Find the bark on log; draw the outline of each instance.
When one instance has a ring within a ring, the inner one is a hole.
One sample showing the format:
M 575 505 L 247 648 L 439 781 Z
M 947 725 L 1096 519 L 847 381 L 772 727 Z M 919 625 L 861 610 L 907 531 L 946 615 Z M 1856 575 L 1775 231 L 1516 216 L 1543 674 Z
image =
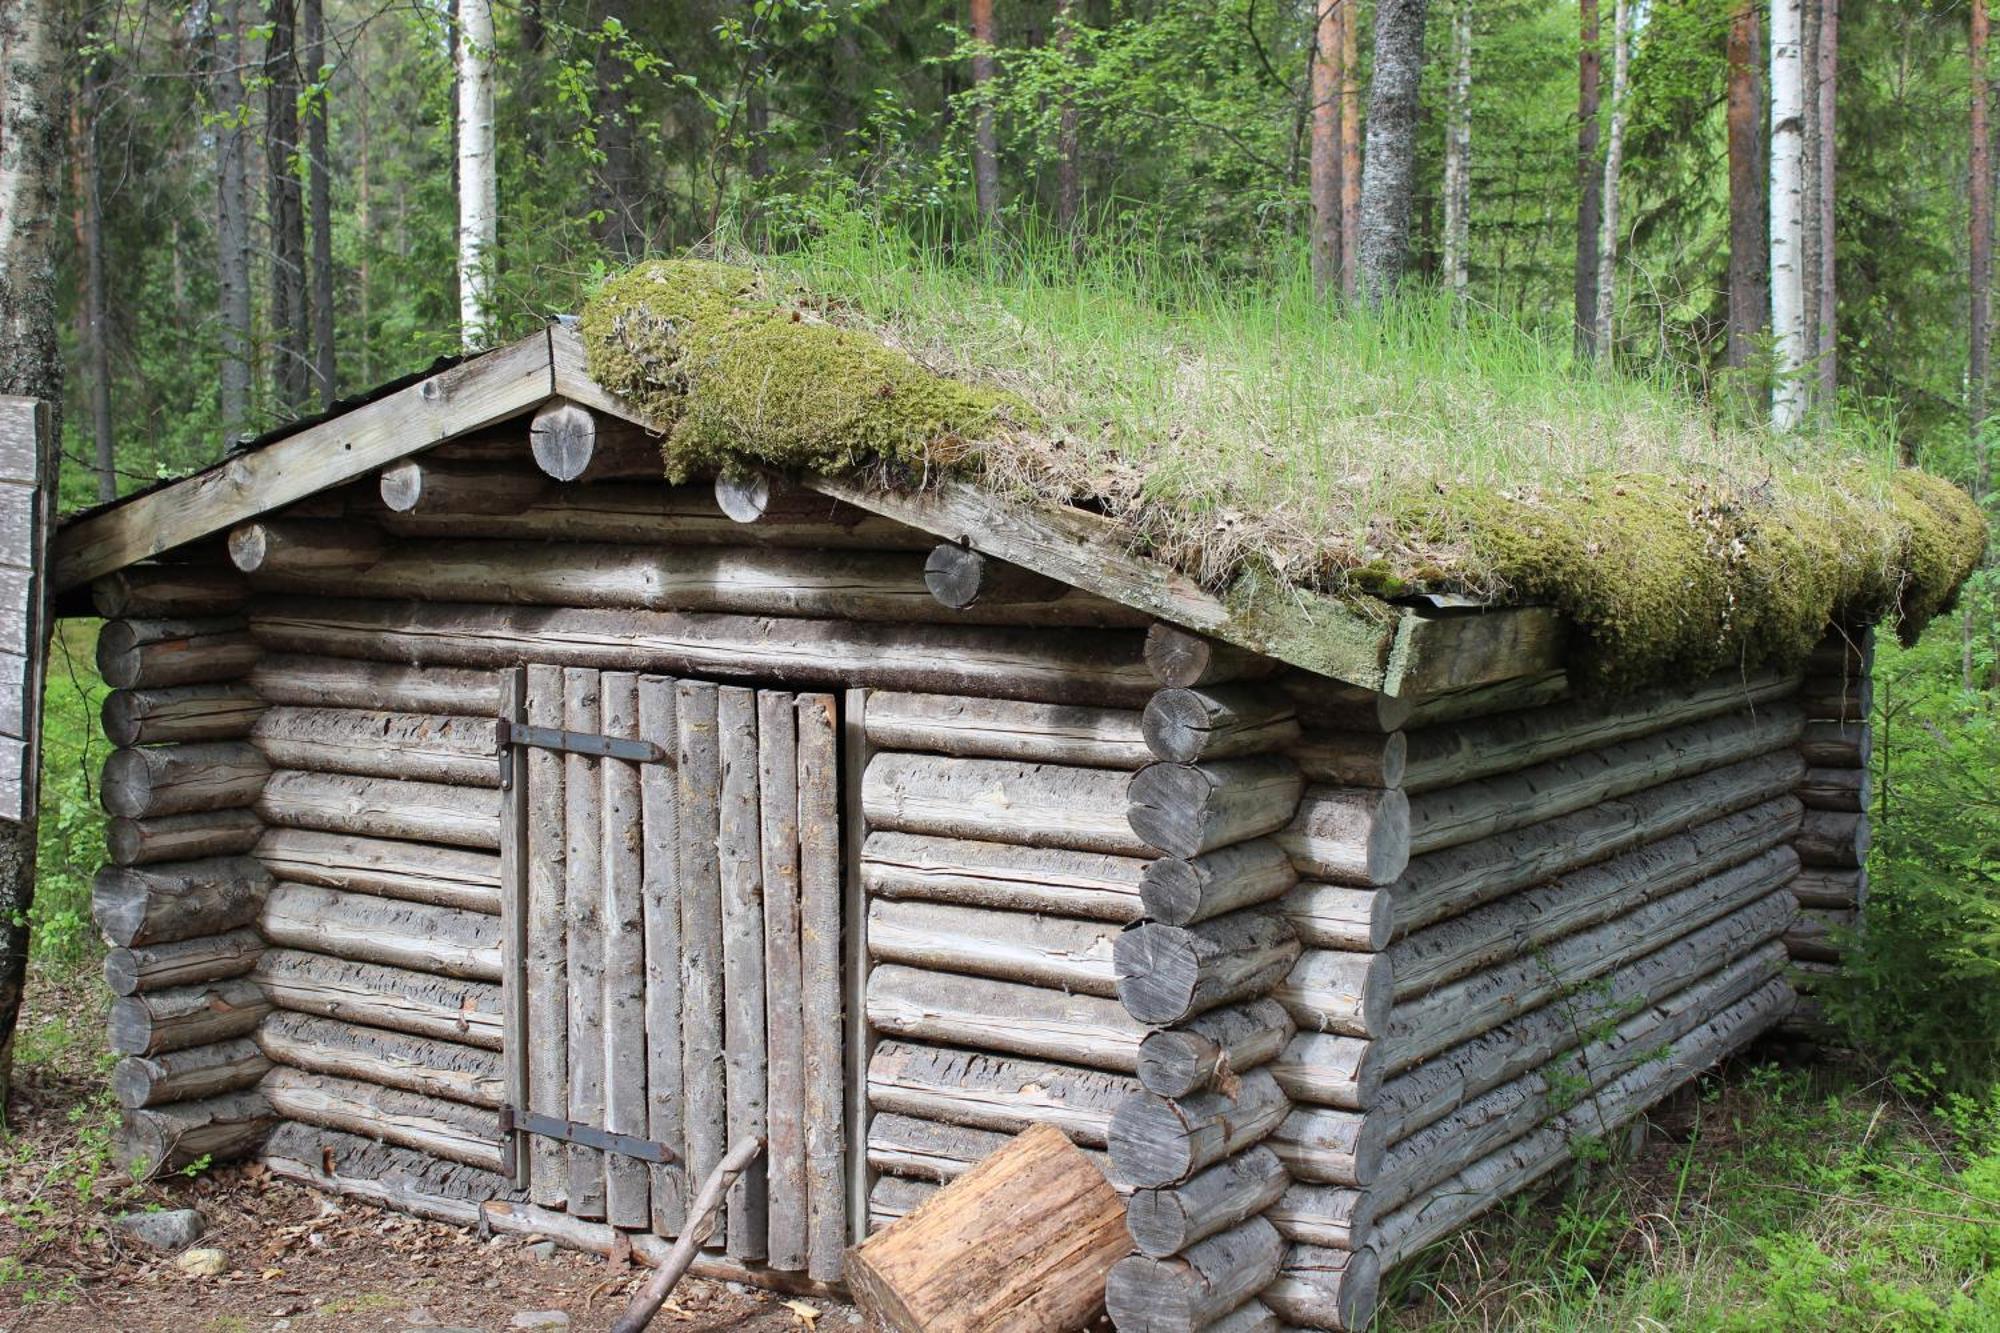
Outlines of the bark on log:
M 1814 720 L 1804 724 L 1798 750 L 1808 764 L 1817 767 L 1868 767 L 1872 757 L 1872 726 L 1866 722 L 1845 722 Z
M 265 711 L 251 732 L 252 742 L 274 768 L 415 780 L 484 787 L 499 787 L 497 724 L 494 719 L 347 709 L 277 706 Z
M 248 809 L 232 809 L 136 819 L 116 816 L 106 824 L 106 850 L 111 864 L 124 867 L 225 856 L 237 856 L 252 852 L 264 832 L 262 822 Z
M 1252 1218 L 1195 1244 L 1177 1257 L 1161 1259 L 1141 1254 L 1125 1257 L 1109 1272 L 1104 1304 L 1116 1328 L 1134 1333 L 1192 1333 L 1209 1327 L 1252 1298 L 1276 1276 L 1288 1247 L 1272 1226 L 1261 1218 Z
M 1869 818 L 1865 813 L 1842 812 L 1811 808 L 1805 812 L 1794 845 L 1802 862 L 1807 865 L 1841 868 L 1857 868 L 1864 865 L 1871 839 Z
M 1259 756 L 1193 765 L 1157 763 L 1139 771 L 1130 781 L 1128 819 L 1131 830 L 1145 845 L 1184 859 L 1268 834 L 1287 826 L 1296 811 L 1303 783 L 1294 764 L 1280 756 Z
M 400 712 L 496 717 L 500 706 L 499 674 L 491 670 L 445 667 L 418 667 L 313 655 L 270 654 L 259 661 L 249 676 L 252 687 L 268 703 L 306 706 L 382 709 Z
M 953 976 L 890 964 L 872 968 L 867 983 L 867 1018 L 880 1033 L 1051 1059 L 1121 1073 L 1135 1072 L 1142 1028 L 1113 1000 L 979 978 Z
M 205 683 L 161 688 L 112 690 L 101 707 L 101 722 L 107 740 L 119 747 L 167 743 L 227 740 L 246 736 L 265 704 L 252 686 L 238 683 Z
M 1012 701 L 953 695 L 914 694 L 883 690 L 870 694 L 865 722 L 868 738 L 877 749 L 931 752 L 963 757 L 982 757 L 1132 770 L 1151 762 L 1141 729 L 1141 715 L 1133 710 Z
M 502 1025 L 499 987 L 488 983 L 456 980 L 299 951 L 267 949 L 253 975 L 277 1008 L 498 1050 L 502 1045 Z
M 1862 768 L 1808 768 L 1798 790 L 1799 799 L 1809 808 L 1830 811 L 1859 813 L 1867 810 L 1870 802 L 1872 784 L 1870 771 Z
M 529 437 L 533 462 L 548 476 L 560 482 L 592 482 L 636 478 L 659 479 L 664 473 L 658 438 L 633 423 L 596 412 L 580 404 L 559 398 L 540 408 L 530 422 Z
M 227 615 L 241 608 L 250 592 L 240 573 L 224 563 L 200 563 L 139 564 L 102 576 L 91 583 L 92 604 L 98 615 L 106 619 Z
M 1287 1324 L 1294 1327 L 1331 1330 L 1335 1333 L 1355 1333 L 1370 1326 L 1379 1298 L 1381 1263 L 1373 1249 L 1338 1250 L 1303 1244 L 1291 1245 L 1276 1279 L 1260 1293 L 1259 1299 Z
M 147 818 L 248 806 L 258 797 L 271 767 L 252 746 L 234 741 L 181 744 L 115 750 L 104 766 L 101 798 L 107 812 L 118 817 Z
M 966 759 L 880 752 L 870 760 L 863 781 L 862 802 L 868 828 L 973 839 L 991 839 L 1128 856 L 1147 856 L 1151 850 L 1126 820 L 1126 775 L 1115 771 L 986 759 Z
M 308 885 L 280 882 L 267 893 L 260 924 L 264 937 L 274 945 L 322 951 L 343 958 L 447 976 L 498 982 L 503 974 L 501 929 L 497 917 L 457 909 L 374 897 Z
M 1143 660 L 1161 686 L 1191 688 L 1266 678 L 1281 667 L 1274 659 L 1203 637 L 1163 622 L 1155 622 L 1147 633 Z
M 1388 732 L 1311 730 L 1283 750 L 1291 757 L 1309 782 L 1348 787 L 1394 788 L 1406 786 L 1408 734 L 1397 729 Z
M 1177 1254 L 1193 1244 L 1263 1212 L 1282 1195 L 1289 1181 L 1283 1165 L 1268 1147 L 1260 1145 L 1201 1172 L 1176 1188 L 1136 1190 L 1127 1205 L 1127 1223 L 1134 1243 L 1142 1255 L 1162 1258 Z
M 1311 949 L 1302 954 L 1285 979 L 1273 990 L 1273 996 L 1287 1009 L 1301 1031 L 1334 1033 L 1358 1037 L 1377 1037 L 1389 1029 L 1394 993 L 1392 969 L 1387 955 Z
M 1148 864 L 1138 885 L 1145 916 L 1167 925 L 1184 926 L 1270 901 L 1286 893 L 1297 882 L 1297 875 L 1283 849 L 1270 839 L 1259 838 L 1191 858 L 1163 857 Z
M 254 924 L 271 880 L 268 872 L 253 858 L 234 857 L 153 867 L 101 868 L 93 882 L 92 917 L 111 945 L 126 948 L 170 943 L 217 934 Z
M 1217 1090 L 1173 1100 L 1142 1092 L 1129 1097 L 1114 1114 L 1108 1139 L 1113 1180 L 1133 1188 L 1161 1188 L 1179 1184 L 1210 1165 L 1250 1148 L 1275 1130 L 1292 1108 L 1267 1069 L 1260 1068 L 1243 1075 L 1232 1094 Z
M 860 865 L 863 883 L 870 897 L 926 900 L 1011 910 L 1051 913 L 1121 923 L 1136 919 L 1142 914 L 1141 882 L 1148 863 L 1138 858 L 899 833 L 869 832 L 863 847 Z
M 318 519 L 265 519 L 239 525 L 229 533 L 228 548 L 232 564 L 246 575 L 279 575 L 351 572 L 367 569 L 382 556 L 383 546 L 379 532 L 348 520 Z
M 254 807 L 266 823 L 278 826 L 369 837 L 436 842 L 491 851 L 499 846 L 499 799 L 496 791 L 435 783 L 281 770 L 268 777 Z
M 110 1085 L 122 1108 L 129 1110 L 221 1096 L 255 1086 L 271 1066 L 254 1042 L 246 1037 L 152 1056 L 129 1055 L 119 1060 L 110 1077 Z
M 1149 1032 L 1140 1043 L 1137 1076 L 1147 1091 L 1164 1098 L 1183 1098 L 1212 1089 L 1230 1092 L 1242 1074 L 1277 1059 L 1296 1030 L 1287 1012 L 1275 1000 L 1261 999 L 1247 1005 L 1211 1011 L 1180 1027 Z
M 248 1090 L 211 1098 L 125 1112 L 115 1156 L 137 1176 L 144 1177 L 175 1170 L 205 1159 L 217 1164 L 250 1155 L 275 1124 L 272 1108 L 259 1090 Z
M 246 632 L 241 617 L 190 619 L 133 619 L 108 621 L 99 633 L 96 652 L 98 669 L 106 684 L 119 689 L 154 689 L 240 679 L 260 657 L 260 650 Z
M 500 912 L 500 860 L 494 853 L 424 843 L 360 837 L 302 829 L 266 829 L 256 848 L 258 858 L 279 880 L 495 915 Z
M 1410 860 L 1410 805 L 1401 790 L 1313 786 L 1303 792 L 1295 818 L 1275 836 L 1302 875 L 1355 886 L 1371 886 L 1393 883 L 1404 871 Z
M 923 567 L 923 582 L 933 597 L 945 607 L 961 611 L 985 602 L 1027 603 L 1053 601 L 1069 592 L 1068 585 L 1021 567 L 997 560 L 955 543 L 941 543 L 928 554 Z
M 884 899 L 869 907 L 866 937 L 870 956 L 882 961 L 1074 991 L 1085 995 L 1116 996 L 1121 988 L 1114 966 L 1114 940 L 1120 937 L 1117 927 L 1106 923 L 906 900 Z
M 460 1227 L 482 1226 L 481 1202 L 512 1194 L 507 1181 L 496 1174 L 350 1134 L 294 1121 L 282 1121 L 275 1127 L 258 1157 L 273 1176 L 324 1192 L 363 1200 L 376 1206 Z
M 279 1067 L 268 1073 L 259 1088 L 273 1110 L 283 1117 L 380 1140 L 492 1172 L 501 1166 L 498 1119 L 494 1112 L 434 1097 L 357 1081 Z
M 1287 975 L 1302 949 L 1287 920 L 1275 911 L 1250 909 L 1185 927 L 1147 922 L 1128 927 L 1117 936 L 1114 958 L 1118 996 L 1133 1017 L 1153 1026 L 1173 1026 L 1217 1007 L 1262 996 Z
M 295 1012 L 276 1012 L 265 1019 L 256 1033 L 256 1044 L 271 1061 L 296 1069 L 497 1109 L 506 1101 L 505 1079 L 499 1055 L 490 1050 Z
M 518 515 L 551 492 L 547 477 L 536 473 L 477 464 L 447 462 L 424 456 L 396 463 L 381 471 L 378 491 L 384 505 L 398 513 L 426 516 L 451 514 L 474 515 Z
M 271 1007 L 255 982 L 240 976 L 211 983 L 185 986 L 123 996 L 113 1002 L 109 1019 L 109 1046 L 115 1053 L 126 1055 L 152 1055 L 230 1040 L 250 1034 Z
M 103 967 L 107 986 L 115 995 L 124 996 L 220 981 L 250 973 L 265 947 L 262 937 L 254 930 L 238 929 L 215 935 L 205 935 L 173 943 L 112 949 L 106 955 Z
M 1101 1148 L 1105 1144 L 1111 1117 L 1119 1103 L 1137 1087 L 1130 1077 L 1041 1061 L 887 1041 L 878 1046 L 868 1064 L 869 1104 L 878 1111 L 996 1131 L 1017 1132 L 1034 1124 L 1053 1124 L 1075 1143 Z
M 1393 897 L 1388 890 L 1312 882 L 1296 884 L 1283 898 L 1278 906 L 1303 942 L 1308 947 L 1377 953 L 1389 947 L 1395 926 Z
M 1293 1102 L 1361 1111 L 1373 1105 L 1384 1081 L 1382 1067 L 1371 1040 L 1332 1033 L 1306 1032 L 1294 1036 L 1270 1065 L 1274 1077 Z
M 1158 692 L 1146 705 L 1142 723 L 1145 741 L 1153 756 L 1164 762 L 1192 764 L 1284 750 L 1298 740 L 1300 733 L 1296 712 L 1280 692 L 1254 687 L 1222 686 L 1209 689 L 1169 688 Z
M 1866 894 L 1866 869 L 1847 869 L 1808 867 L 1802 869 L 1792 883 L 1792 890 L 1803 908 L 1856 908 L 1864 901 Z

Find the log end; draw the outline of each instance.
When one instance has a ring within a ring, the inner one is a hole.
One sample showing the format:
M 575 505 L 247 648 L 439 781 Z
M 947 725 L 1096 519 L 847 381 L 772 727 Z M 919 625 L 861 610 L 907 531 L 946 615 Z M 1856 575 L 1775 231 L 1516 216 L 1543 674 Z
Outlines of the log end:
M 588 467 L 595 452 L 597 429 L 595 417 L 587 408 L 567 400 L 556 400 L 542 407 L 532 419 L 530 426 L 531 453 L 538 467 L 556 481 L 569 482 L 579 479 Z
M 1146 921 L 1123 930 L 1114 941 L 1113 960 L 1119 998 L 1136 1020 L 1160 1027 L 1180 1021 L 1189 1015 L 1201 971 L 1192 938 L 1185 929 Z
M 924 571 L 925 584 L 935 599 L 947 607 L 962 610 L 975 605 L 984 590 L 987 578 L 987 559 L 978 552 L 953 543 L 943 543 L 934 548 L 926 560 Z
M 738 475 L 718 475 L 713 486 L 718 506 L 726 516 L 736 522 L 746 524 L 755 523 L 764 516 L 771 504 L 774 494 L 781 488 L 775 485 L 770 475 L 760 470 Z
M 1113 1113 L 1107 1137 L 1113 1177 L 1133 1189 L 1168 1187 L 1187 1179 L 1194 1171 L 1194 1158 L 1186 1124 L 1173 1100 L 1149 1094 L 1136 1094 L 1123 1100 Z
M 266 525 L 257 521 L 240 525 L 231 531 L 227 540 L 227 547 L 231 561 L 238 570 L 253 574 L 265 565 L 269 557 L 272 536 Z
M 379 494 L 385 506 L 392 511 L 399 513 L 410 513 L 416 510 L 422 499 L 424 470 L 422 465 L 414 460 L 405 460 L 384 468 L 379 477 Z

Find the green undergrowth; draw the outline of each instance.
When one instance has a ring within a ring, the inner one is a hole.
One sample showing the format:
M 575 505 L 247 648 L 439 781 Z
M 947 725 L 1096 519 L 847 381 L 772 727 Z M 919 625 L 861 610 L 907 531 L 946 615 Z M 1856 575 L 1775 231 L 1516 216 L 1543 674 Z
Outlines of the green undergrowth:
M 1561 607 L 1577 629 L 1576 674 L 1604 690 L 1802 656 L 1830 623 L 1891 617 L 1911 633 L 1945 605 L 1986 548 L 1985 521 L 1950 483 L 1894 466 L 1888 442 L 1859 422 L 1819 439 L 1719 421 L 1673 383 L 1575 363 L 1567 350 L 1504 319 L 1421 291 L 1381 311 L 1331 309 L 1306 283 L 1230 283 L 1117 253 L 1086 262 L 1018 254 L 969 258 L 911 252 L 863 228 L 834 226 L 786 256 L 733 262 L 651 261 L 604 283 L 581 321 L 593 375 L 663 426 L 663 467 L 673 479 L 759 467 L 870 474 L 894 487 L 954 474 L 1037 504 L 1079 506 L 1122 522 L 1135 545 L 1220 590 L 1287 585 L 1355 600 L 1440 592 Z

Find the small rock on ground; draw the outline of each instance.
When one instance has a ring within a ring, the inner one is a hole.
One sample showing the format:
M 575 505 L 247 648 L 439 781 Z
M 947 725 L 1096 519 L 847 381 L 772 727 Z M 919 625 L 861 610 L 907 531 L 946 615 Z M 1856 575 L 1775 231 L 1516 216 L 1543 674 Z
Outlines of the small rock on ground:
M 205 1230 L 205 1223 L 200 1214 L 191 1208 L 164 1211 L 131 1213 L 117 1218 L 114 1224 L 124 1233 L 143 1244 L 162 1250 L 181 1250 L 200 1238 Z
M 537 1262 L 548 1262 L 553 1260 L 558 1252 L 558 1246 L 554 1241 L 542 1240 L 529 1243 L 525 1248 L 529 1256 Z
M 229 1264 L 225 1252 L 219 1249 L 202 1248 L 186 1250 L 174 1260 L 176 1268 L 199 1277 L 218 1277 L 228 1272 Z
M 570 1316 L 562 1311 L 525 1311 L 514 1314 L 509 1326 L 518 1329 L 535 1330 L 539 1333 L 562 1333 L 570 1328 Z

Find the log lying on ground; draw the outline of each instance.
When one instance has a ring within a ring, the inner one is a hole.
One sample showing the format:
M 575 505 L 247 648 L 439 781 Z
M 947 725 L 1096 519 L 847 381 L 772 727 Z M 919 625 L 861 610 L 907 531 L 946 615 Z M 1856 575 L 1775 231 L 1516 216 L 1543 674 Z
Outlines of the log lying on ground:
M 279 770 L 268 777 L 255 805 L 258 815 L 271 825 L 369 837 L 426 841 L 489 850 L 499 847 L 499 794 L 494 791 L 436 783 Z
M 1180 1098 L 1231 1084 L 1238 1076 L 1278 1058 L 1295 1030 L 1289 1015 L 1275 1000 L 1261 999 L 1242 1006 L 1212 1010 L 1181 1026 L 1147 1033 L 1140 1043 L 1137 1075 L 1146 1090 L 1164 1098 Z
M 499 1050 L 502 1039 L 500 987 L 489 983 L 462 981 L 301 951 L 274 949 L 266 951 L 253 975 L 277 1008 Z
M 92 906 L 93 919 L 112 946 L 125 948 L 171 943 L 224 932 L 254 924 L 271 881 L 269 873 L 254 858 L 234 857 L 150 867 L 103 867 L 93 881 Z
M 240 855 L 253 851 L 263 833 L 263 823 L 249 809 L 229 809 L 136 819 L 116 816 L 106 824 L 106 847 L 108 859 L 115 866 L 132 866 Z
M 1804 724 L 1798 750 L 1808 764 L 1817 767 L 1868 767 L 1872 756 L 1872 727 L 1866 721 L 1848 722 L 1813 720 Z
M 1374 1214 L 1368 1190 L 1294 1182 L 1263 1214 L 1289 1242 L 1341 1250 L 1363 1249 Z
M 1391 696 L 1299 670 L 1288 670 L 1275 683 L 1293 703 L 1306 732 L 1356 732 L 1385 736 L 1403 729 L 1412 715 L 1413 700 L 1406 696 Z
M 1141 731 L 1141 715 L 1135 710 L 1001 700 L 954 695 L 917 694 L 883 690 L 870 693 L 865 714 L 866 737 L 876 749 L 931 752 L 962 757 L 981 757 L 1136 770 L 1152 760 Z
M 633 423 L 592 410 L 567 399 L 555 399 L 538 410 L 531 421 L 529 435 L 531 456 L 537 468 L 558 482 L 596 482 L 615 479 L 658 478 L 663 472 L 659 438 Z
M 1811 961 L 1838 963 L 1843 956 L 1847 940 L 1860 924 L 1859 913 L 1853 910 L 1812 908 L 1803 910 L 1784 936 L 1784 942 L 1792 958 Z
M 113 690 L 106 696 L 101 709 L 101 722 L 106 737 L 113 745 L 123 747 L 178 742 L 226 740 L 245 736 L 265 705 L 254 689 L 244 683 L 205 683 L 159 688 Z
M 1120 991 L 1112 957 L 1118 928 L 1107 923 L 919 901 L 886 899 L 874 902 L 869 909 L 866 937 L 870 956 L 878 960 L 1074 991 L 1087 995 L 1112 996 Z
M 1275 837 L 1302 875 L 1350 885 L 1369 886 L 1393 882 L 1408 865 L 1410 853 L 1410 810 L 1407 798 L 1401 790 L 1315 786 L 1304 789 L 1295 818 Z
M 1859 813 L 1812 809 L 1806 811 L 1794 844 L 1803 863 L 1808 865 L 1841 868 L 1857 868 L 1865 864 L 1871 839 L 1869 818 L 1865 813 Z
M 294 1068 L 496 1109 L 507 1100 L 504 1073 L 498 1053 L 463 1044 L 409 1035 L 308 1014 L 280 1011 L 269 1016 L 256 1031 L 256 1044 L 271 1061 Z
M 1386 788 L 1404 786 L 1407 767 L 1408 741 L 1406 732 L 1341 731 L 1311 730 L 1283 750 L 1296 763 L 1307 781 L 1337 786 Z
M 119 749 L 105 762 L 101 795 L 106 811 L 115 816 L 145 818 L 248 806 L 258 797 L 271 768 L 254 747 L 241 742 L 209 742 Z
M 235 1160 L 252 1152 L 274 1125 L 273 1109 L 260 1091 L 248 1090 L 210 1098 L 126 1111 L 114 1155 L 135 1174 L 142 1177 L 178 1169 L 204 1159 L 217 1163 Z
M 256 848 L 258 858 L 279 880 L 496 915 L 500 912 L 500 857 L 490 852 L 425 843 L 361 837 L 303 829 L 276 828 L 265 831 Z
M 426 516 L 450 514 L 475 515 L 518 515 L 552 492 L 547 476 L 528 471 L 419 456 L 391 465 L 380 473 L 378 491 L 384 505 L 398 513 Z
M 569 666 L 748 679 L 760 684 L 861 686 L 1134 707 L 1153 693 L 1153 683 L 1139 660 L 1139 638 L 1128 630 L 1051 635 L 1045 629 L 874 624 L 835 620 L 559 607 L 533 608 L 435 603 L 293 600 L 254 604 L 250 632 L 269 651 L 361 655 L 380 660 L 493 668 L 530 660 Z
M 862 847 L 861 879 L 870 897 L 925 900 L 1020 911 L 1044 911 L 1067 916 L 1122 923 L 1142 915 L 1141 880 L 1149 862 L 1135 858 L 1051 848 L 1026 848 L 1012 844 L 871 831 Z
M 1157 1258 L 1175 1255 L 1195 1243 L 1261 1213 L 1281 1196 L 1290 1181 L 1281 1163 L 1269 1148 L 1261 1145 L 1200 1172 L 1181 1185 L 1165 1189 L 1138 1189 L 1127 1203 L 1127 1224 L 1139 1253 Z
M 1385 889 L 1358 887 L 1309 881 L 1297 885 L 1282 898 L 1280 908 L 1304 944 L 1310 947 L 1366 952 L 1379 952 L 1389 947 L 1394 931 L 1394 906 L 1391 893 Z
M 862 808 L 869 828 L 973 839 L 988 838 L 1126 856 L 1146 856 L 1151 850 L 1126 822 L 1126 774 L 1117 771 L 986 759 L 970 759 L 881 752 L 870 760 L 862 782 Z
M 184 619 L 134 619 L 109 621 L 100 631 L 96 652 L 98 670 L 107 684 L 118 689 L 153 689 L 238 679 L 245 675 L 260 656 L 260 649 L 245 632 L 243 619 L 236 617 Z
M 259 1088 L 275 1112 L 288 1118 L 369 1137 L 487 1170 L 498 1170 L 502 1161 L 498 1117 L 491 1111 L 399 1089 L 279 1067 L 268 1073 Z
M 1370 1325 L 1378 1301 L 1382 1264 L 1373 1249 L 1337 1250 L 1307 1244 L 1292 1244 L 1276 1277 L 1258 1298 L 1284 1322 L 1294 1327 L 1332 1330 L 1336 1333 L 1356 1333 Z
M 91 583 L 92 606 L 104 619 L 225 615 L 240 608 L 248 597 L 248 588 L 238 571 L 223 563 L 163 563 L 135 565 L 100 577 Z
M 503 971 L 500 921 L 496 917 L 460 909 L 394 900 L 281 881 L 268 892 L 260 922 L 263 936 L 274 945 L 317 950 L 339 957 L 455 977 L 499 982 Z
M 312 655 L 272 654 L 261 659 L 251 673 L 249 681 L 260 697 L 271 704 L 392 710 L 397 712 L 496 717 L 500 706 L 499 675 L 496 671 L 453 667 L 417 667 Z
M 238 525 L 229 535 L 228 546 L 231 561 L 242 573 L 266 576 L 352 573 L 365 570 L 382 557 L 383 545 L 379 532 L 348 520 L 297 519 L 266 519 Z
M 1145 742 L 1155 759 L 1174 763 L 1201 763 L 1288 749 L 1299 739 L 1300 731 L 1296 713 L 1282 693 L 1254 687 L 1222 686 L 1208 689 L 1170 688 L 1158 692 L 1146 705 L 1142 723 Z
M 1792 890 L 1803 908 L 1856 908 L 1866 899 L 1866 869 L 1844 869 L 1824 867 L 1804 867 L 1792 882 Z
M 1388 955 L 1310 949 L 1302 954 L 1285 979 L 1271 992 L 1288 1011 L 1301 1031 L 1334 1033 L 1358 1037 L 1380 1037 L 1389 1027 L 1394 988 Z
M 879 1044 L 868 1064 L 869 1105 L 878 1111 L 997 1131 L 1016 1132 L 1033 1124 L 1050 1124 L 1062 1130 L 1073 1142 L 1102 1148 L 1114 1109 L 1137 1088 L 1132 1078 L 1101 1071 L 1020 1058 L 890 1041 Z
M 1114 955 L 1117 994 L 1129 1013 L 1142 1022 L 1156 1026 L 1173 1026 L 1217 1007 L 1262 996 L 1287 975 L 1302 949 L 1288 922 L 1277 912 L 1252 908 L 1185 927 L 1146 922 L 1128 927 L 1117 936 Z
M 1032 603 L 1053 601 L 1070 593 L 1068 585 L 1016 565 L 1010 564 L 954 543 L 943 543 L 932 549 L 923 566 L 923 581 L 932 596 L 943 606 L 958 611 L 995 603 Z
M 271 1007 L 257 983 L 243 976 L 207 983 L 125 995 L 112 1002 L 108 1027 L 110 1049 L 126 1055 L 156 1055 L 243 1037 L 252 1032 Z
M 1861 768 L 1809 768 L 1797 792 L 1801 800 L 1809 808 L 1831 811 L 1862 812 L 1868 808 L 1872 785 L 1869 770 Z
M 847 1277 L 863 1310 L 905 1333 L 962 1333 L 994 1327 L 1065 1329 L 1087 1327 L 1103 1306 L 1105 1277 L 1129 1247 L 1122 1202 L 1092 1163 L 1052 1129 L 1029 1130 L 930 1201 L 920 1213 L 874 1235 L 848 1253 Z
M 271 1066 L 252 1039 L 242 1038 L 151 1056 L 130 1055 L 121 1059 L 111 1072 L 110 1085 L 121 1106 L 128 1110 L 220 1096 L 255 1086 Z
M 1131 830 L 1145 845 L 1184 859 L 1272 833 L 1289 823 L 1298 804 L 1303 782 L 1291 761 L 1280 756 L 1266 755 L 1197 764 L 1156 763 L 1141 770 L 1130 780 L 1128 820 Z
M 1370 1039 L 1319 1032 L 1303 1032 L 1292 1038 L 1270 1065 L 1274 1077 L 1293 1102 L 1352 1110 L 1371 1107 L 1383 1083 L 1383 1070 Z
M 881 1033 L 1046 1058 L 1121 1073 L 1135 1072 L 1142 1029 L 1117 1001 L 988 979 L 956 976 L 889 964 L 874 967 L 869 974 L 866 1004 L 868 1022 Z
M 1116 1328 L 1144 1333 L 1193 1333 L 1210 1327 L 1253 1297 L 1277 1275 L 1287 1246 L 1267 1221 L 1255 1217 L 1197 1243 L 1173 1259 L 1136 1255 L 1120 1260 L 1106 1281 L 1105 1306 Z
M 348 709 L 279 706 L 268 709 L 252 729 L 251 740 L 273 768 L 372 776 L 487 787 L 499 786 L 497 723 L 495 719 Z
M 265 946 L 262 937 L 253 929 L 235 929 L 216 935 L 204 935 L 171 943 L 110 949 L 103 964 L 107 987 L 116 995 L 122 996 L 218 981 L 247 974 L 253 970 Z
M 1283 849 L 1269 838 L 1258 838 L 1191 858 L 1163 857 L 1147 865 L 1140 883 L 1140 896 L 1146 917 L 1171 926 L 1188 925 L 1276 899 L 1296 883 L 1297 875 Z
M 1268 1071 L 1260 1068 L 1243 1075 L 1232 1093 L 1212 1091 L 1174 1100 L 1142 1092 L 1129 1098 L 1114 1113 L 1108 1140 L 1113 1180 L 1131 1188 L 1161 1188 L 1177 1185 L 1217 1162 L 1251 1147 L 1276 1129 L 1290 1110 L 1290 1104 Z
M 1144 649 L 1144 661 L 1160 684 L 1170 687 L 1192 688 L 1265 678 L 1280 669 L 1281 664 L 1258 654 L 1198 635 L 1163 622 L 1154 622 L 1147 634 Z

